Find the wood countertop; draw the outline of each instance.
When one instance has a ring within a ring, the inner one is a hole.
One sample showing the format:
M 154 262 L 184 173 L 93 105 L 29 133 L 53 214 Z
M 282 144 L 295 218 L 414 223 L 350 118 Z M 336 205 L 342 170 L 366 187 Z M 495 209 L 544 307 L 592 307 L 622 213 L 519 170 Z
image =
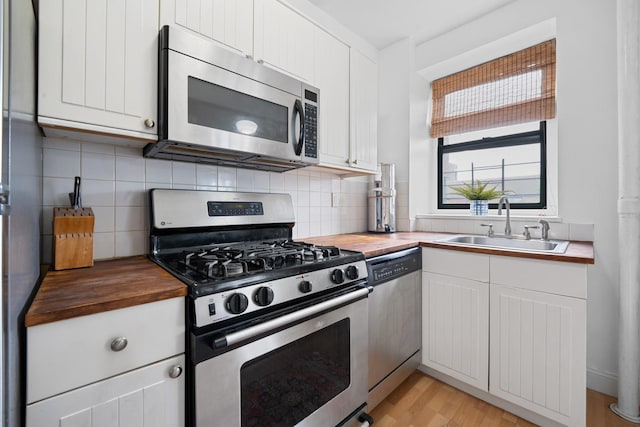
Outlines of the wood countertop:
M 583 242 L 571 241 L 565 253 L 561 254 L 527 252 L 515 250 L 464 246 L 435 242 L 436 240 L 453 235 L 449 233 L 425 232 L 398 232 L 389 234 L 365 233 L 343 234 L 339 235 L 305 238 L 304 241 L 320 245 L 333 245 L 343 249 L 363 252 L 367 258 L 413 247 L 421 246 L 463 251 L 515 257 L 588 264 L 594 264 L 594 254 L 592 242 Z
M 111 260 L 97 261 L 93 267 L 55 271 L 48 271 L 25 317 L 25 326 L 29 327 L 41 324 L 128 307 L 175 297 L 182 297 L 187 295 L 188 290 L 185 284 L 144 256 L 131 257 Z

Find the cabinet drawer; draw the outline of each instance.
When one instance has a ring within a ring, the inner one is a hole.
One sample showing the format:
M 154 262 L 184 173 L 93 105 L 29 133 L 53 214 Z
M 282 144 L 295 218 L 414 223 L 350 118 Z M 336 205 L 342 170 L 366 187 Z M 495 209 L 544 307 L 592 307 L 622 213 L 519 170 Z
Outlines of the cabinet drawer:
M 166 300 L 35 326 L 27 329 L 27 403 L 31 403 L 59 393 L 164 359 L 184 352 L 185 328 L 184 298 L 174 298 Z M 112 342 L 119 337 L 126 338 L 127 345 L 119 351 L 111 350 Z
M 484 282 L 489 282 L 489 255 L 442 249 L 426 248 L 422 248 L 423 260 L 423 271 L 458 277 L 473 280 Z
M 554 294 L 586 299 L 587 295 L 587 267 L 583 264 L 543 261 L 531 259 L 496 256 L 491 256 L 491 283 L 512 287 Z

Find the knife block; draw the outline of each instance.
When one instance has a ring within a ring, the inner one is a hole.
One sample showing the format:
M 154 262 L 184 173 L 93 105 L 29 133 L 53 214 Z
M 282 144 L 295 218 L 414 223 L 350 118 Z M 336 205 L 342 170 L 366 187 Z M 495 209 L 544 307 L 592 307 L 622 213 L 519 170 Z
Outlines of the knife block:
M 93 234 L 95 218 L 91 208 L 77 208 L 55 207 L 53 211 L 53 266 L 55 270 L 62 270 L 76 268 L 93 266 L 94 262 L 93 255 Z

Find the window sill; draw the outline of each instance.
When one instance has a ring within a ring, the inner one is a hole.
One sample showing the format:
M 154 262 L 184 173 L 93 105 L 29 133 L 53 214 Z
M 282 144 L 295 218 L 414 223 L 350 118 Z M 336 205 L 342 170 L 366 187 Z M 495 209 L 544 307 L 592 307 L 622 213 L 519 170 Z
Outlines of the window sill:
M 477 216 L 468 214 L 466 210 L 459 213 L 452 214 L 448 213 L 417 214 L 415 218 L 418 219 L 435 219 L 475 221 L 481 221 L 485 222 L 488 220 L 506 220 L 506 215 L 497 215 L 497 213 L 490 213 L 487 215 Z M 563 218 L 556 216 L 548 216 L 540 214 L 527 214 L 519 215 L 513 211 L 511 211 L 510 216 L 512 220 L 519 221 L 536 221 L 540 219 L 544 219 L 551 223 L 561 223 Z

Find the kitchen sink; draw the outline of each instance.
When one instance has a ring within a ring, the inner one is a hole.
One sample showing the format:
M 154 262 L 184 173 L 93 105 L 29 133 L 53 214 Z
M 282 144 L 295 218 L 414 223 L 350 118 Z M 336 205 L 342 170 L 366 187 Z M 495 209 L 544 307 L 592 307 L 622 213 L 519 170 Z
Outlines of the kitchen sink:
M 441 239 L 434 241 L 437 243 L 444 243 L 464 246 L 481 247 L 513 250 L 529 252 L 558 253 L 564 253 L 568 247 L 569 241 L 557 241 L 527 240 L 518 236 L 507 237 L 501 236 L 459 235 L 454 236 Z

